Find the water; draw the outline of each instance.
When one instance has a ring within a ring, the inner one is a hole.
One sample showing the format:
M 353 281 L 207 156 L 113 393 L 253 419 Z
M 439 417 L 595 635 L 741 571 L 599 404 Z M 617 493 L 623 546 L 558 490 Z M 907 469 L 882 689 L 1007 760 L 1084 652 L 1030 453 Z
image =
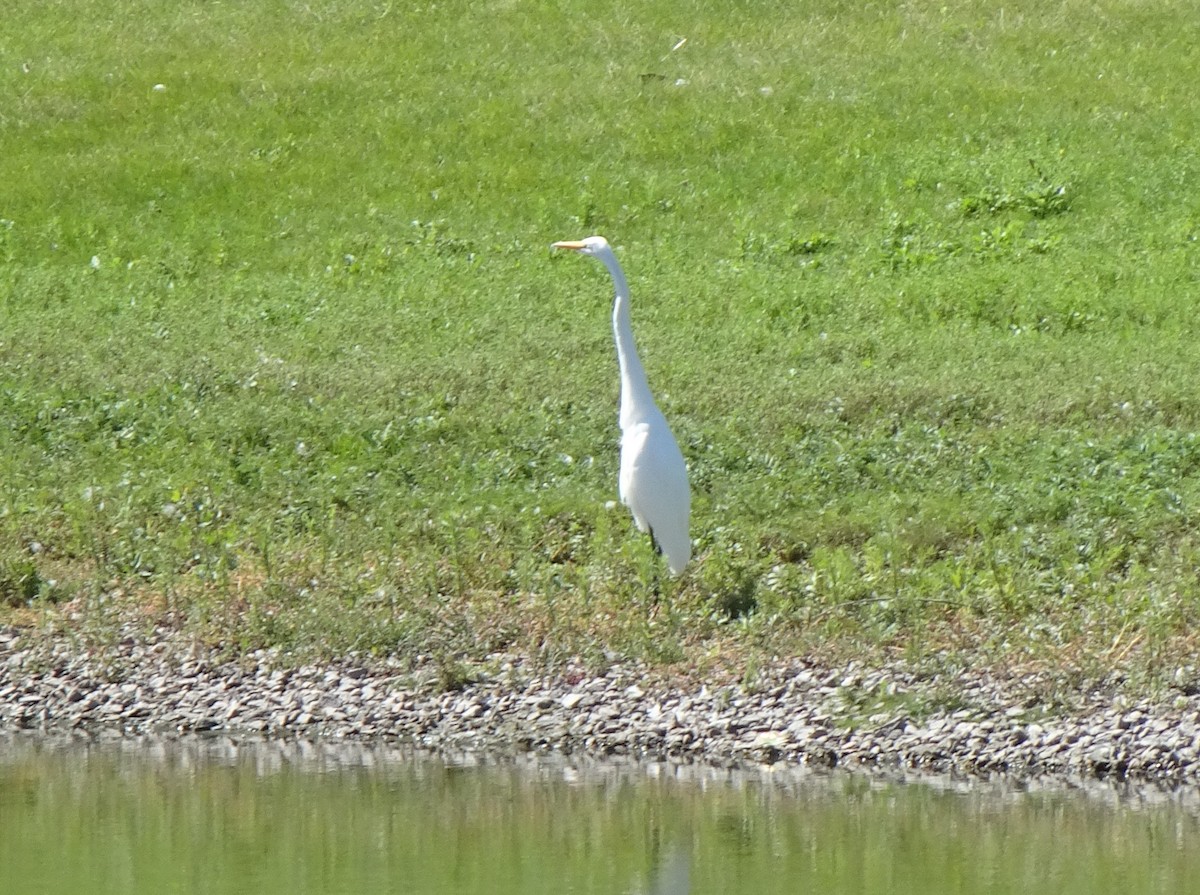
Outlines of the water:
M 976 893 L 1163 893 L 1200 891 L 1200 795 L 1097 784 L 1075 790 L 1056 783 L 1017 790 L 1007 786 L 941 781 L 916 784 L 849 774 L 731 772 L 664 765 L 606 764 L 533 756 L 431 758 L 398 748 L 342 747 L 309 743 L 239 743 L 230 739 L 83 741 L 0 736 L 0 892 L 5 893 L 516 893 L 654 893 Z

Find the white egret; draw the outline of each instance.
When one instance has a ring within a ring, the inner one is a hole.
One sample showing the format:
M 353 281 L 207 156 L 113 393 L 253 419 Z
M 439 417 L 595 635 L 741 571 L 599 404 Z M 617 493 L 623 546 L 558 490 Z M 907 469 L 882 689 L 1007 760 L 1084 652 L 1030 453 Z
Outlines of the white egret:
M 619 424 L 621 431 L 619 485 L 619 497 L 630 510 L 639 529 L 650 534 L 656 548 L 664 555 L 672 576 L 681 573 L 692 557 L 689 533 L 690 495 L 685 461 L 665 418 L 655 403 L 635 347 L 631 324 L 629 290 L 625 276 L 607 240 L 598 235 L 578 241 L 555 242 L 553 248 L 571 250 L 597 258 L 604 264 L 611 276 L 614 287 L 613 327 L 620 372 Z

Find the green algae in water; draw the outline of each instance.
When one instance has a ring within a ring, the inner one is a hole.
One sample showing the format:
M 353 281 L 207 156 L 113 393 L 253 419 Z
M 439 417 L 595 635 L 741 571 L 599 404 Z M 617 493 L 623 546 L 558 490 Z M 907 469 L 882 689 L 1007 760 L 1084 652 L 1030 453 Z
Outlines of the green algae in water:
M 211 740 L 70 741 L 0 736 L 0 891 L 16 893 L 430 893 L 756 893 L 1026 893 L 1041 888 L 1059 895 L 1191 891 L 1200 874 L 1200 795 L 1099 784 L 1073 790 L 1065 785 L 913 784 L 847 773 L 744 773 L 665 765 L 608 764 L 546 756 L 432 758 L 397 748 Z

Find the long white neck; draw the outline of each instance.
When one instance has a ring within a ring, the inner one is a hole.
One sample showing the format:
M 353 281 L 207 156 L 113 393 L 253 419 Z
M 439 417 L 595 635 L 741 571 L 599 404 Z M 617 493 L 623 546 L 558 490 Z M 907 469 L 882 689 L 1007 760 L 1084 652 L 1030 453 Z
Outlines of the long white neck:
M 659 413 L 651 393 L 645 373 L 637 353 L 633 337 L 629 304 L 630 300 L 628 285 L 620 265 L 610 249 L 596 254 L 611 274 L 615 291 L 613 314 L 613 327 L 620 371 L 621 387 L 619 425 L 624 429 Z

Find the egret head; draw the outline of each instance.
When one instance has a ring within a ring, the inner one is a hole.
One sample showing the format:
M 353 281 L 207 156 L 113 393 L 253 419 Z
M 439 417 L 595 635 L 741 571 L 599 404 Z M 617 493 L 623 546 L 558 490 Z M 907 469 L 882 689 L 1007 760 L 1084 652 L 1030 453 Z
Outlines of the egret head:
M 596 255 L 609 248 L 609 244 L 603 236 L 590 236 L 582 240 L 574 241 L 560 241 L 553 244 L 553 248 L 573 250 L 586 255 Z

